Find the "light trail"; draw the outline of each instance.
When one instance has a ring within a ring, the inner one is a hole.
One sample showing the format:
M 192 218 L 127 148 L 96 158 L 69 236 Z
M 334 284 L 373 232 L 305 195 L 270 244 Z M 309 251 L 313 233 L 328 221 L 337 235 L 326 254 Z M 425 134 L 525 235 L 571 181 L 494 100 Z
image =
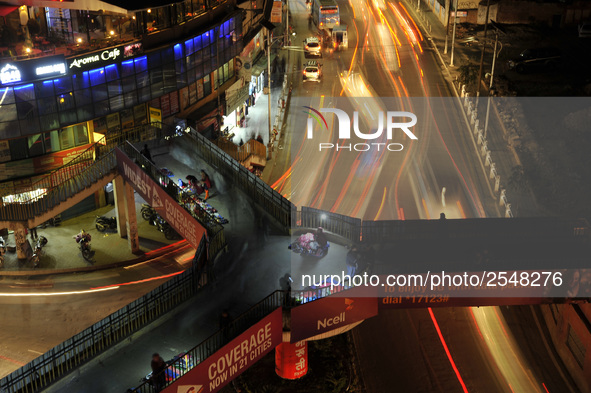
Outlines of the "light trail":
M 93 293 L 102 292 L 119 288 L 119 286 L 112 286 L 114 287 L 100 288 L 94 289 L 73 291 L 63 292 L 48 292 L 20 293 L 0 293 L 0 297 L 36 297 L 55 296 L 59 296 L 76 295 Z
M 122 286 L 134 285 L 162 279 L 168 278 L 182 274 L 184 270 L 165 275 L 147 278 L 145 279 L 123 283 L 104 286 L 91 288 L 91 290 L 99 291 L 100 290 L 116 289 Z
M 387 194 L 387 189 L 385 186 L 384 189 L 382 200 L 378 211 L 375 217 L 374 216 L 374 221 L 378 220 L 384 206 Z

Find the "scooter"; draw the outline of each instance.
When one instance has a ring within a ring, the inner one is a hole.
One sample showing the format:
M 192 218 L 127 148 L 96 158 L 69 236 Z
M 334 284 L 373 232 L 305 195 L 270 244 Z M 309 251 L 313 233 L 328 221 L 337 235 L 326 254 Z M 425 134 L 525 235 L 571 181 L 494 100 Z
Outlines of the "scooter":
M 112 230 L 116 230 L 117 226 L 117 221 L 116 217 L 111 217 L 111 218 L 103 216 L 97 216 L 96 219 L 96 229 L 100 232 L 105 232 L 107 229 Z
M 153 208 L 149 205 L 145 203 L 142 203 L 141 214 L 143 219 L 150 222 L 150 224 L 155 225 L 153 222 L 156 218 L 158 215 L 155 209 Z
M 74 236 L 74 237 L 80 248 L 82 256 L 85 260 L 92 263 L 93 262 L 93 258 L 95 251 L 91 249 L 90 243 L 91 239 L 91 235 L 83 231 L 80 232 L 80 233 Z

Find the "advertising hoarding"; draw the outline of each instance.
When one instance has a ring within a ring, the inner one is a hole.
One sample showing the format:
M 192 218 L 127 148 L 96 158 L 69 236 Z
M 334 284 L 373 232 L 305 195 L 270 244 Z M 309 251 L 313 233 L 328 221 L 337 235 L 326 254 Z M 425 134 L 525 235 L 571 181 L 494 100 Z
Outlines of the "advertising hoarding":
M 199 364 L 164 390 L 164 393 L 192 392 L 199 393 L 212 393 L 217 392 L 266 355 L 282 342 L 283 324 L 282 309 L 278 308 L 274 311 Z

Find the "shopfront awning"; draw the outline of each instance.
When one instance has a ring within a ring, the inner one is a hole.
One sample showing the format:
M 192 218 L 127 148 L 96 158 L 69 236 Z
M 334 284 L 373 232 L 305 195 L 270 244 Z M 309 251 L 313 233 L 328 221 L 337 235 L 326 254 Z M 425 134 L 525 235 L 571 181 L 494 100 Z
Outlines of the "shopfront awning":
M 257 77 L 263 72 L 261 71 L 267 70 L 267 56 L 262 56 L 252 67 L 252 76 Z M 271 57 L 271 65 L 276 57 L 276 54 L 271 54 L 270 59 Z

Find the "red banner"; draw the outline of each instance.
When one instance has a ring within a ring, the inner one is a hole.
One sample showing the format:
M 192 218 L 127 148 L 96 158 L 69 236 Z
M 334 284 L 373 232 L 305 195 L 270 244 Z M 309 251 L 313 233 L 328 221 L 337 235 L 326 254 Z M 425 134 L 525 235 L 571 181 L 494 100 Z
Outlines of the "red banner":
M 282 342 L 283 326 L 282 309 L 280 307 L 246 331 L 192 369 L 164 390 L 163 393 L 213 393 L 219 391 L 231 381 L 271 351 Z
M 196 250 L 202 239 L 206 234 L 206 230 L 201 226 L 197 220 L 169 195 L 124 153 L 118 148 L 116 148 L 117 163 L 119 174 L 128 182 L 129 182 L 142 198 L 156 210 L 158 214 L 174 228 L 181 237 L 185 238 Z
M 378 300 L 376 296 L 362 297 L 369 295 L 368 291 L 375 291 L 375 288 L 354 288 L 328 297 L 306 303 L 291 310 L 291 342 L 293 343 L 337 329 L 341 329 L 351 324 L 377 315 L 378 311 Z
M 300 378 L 306 375 L 308 370 L 308 341 L 301 341 L 294 344 L 285 342 L 281 343 L 275 350 L 275 356 L 276 372 L 279 377 L 292 380 Z

